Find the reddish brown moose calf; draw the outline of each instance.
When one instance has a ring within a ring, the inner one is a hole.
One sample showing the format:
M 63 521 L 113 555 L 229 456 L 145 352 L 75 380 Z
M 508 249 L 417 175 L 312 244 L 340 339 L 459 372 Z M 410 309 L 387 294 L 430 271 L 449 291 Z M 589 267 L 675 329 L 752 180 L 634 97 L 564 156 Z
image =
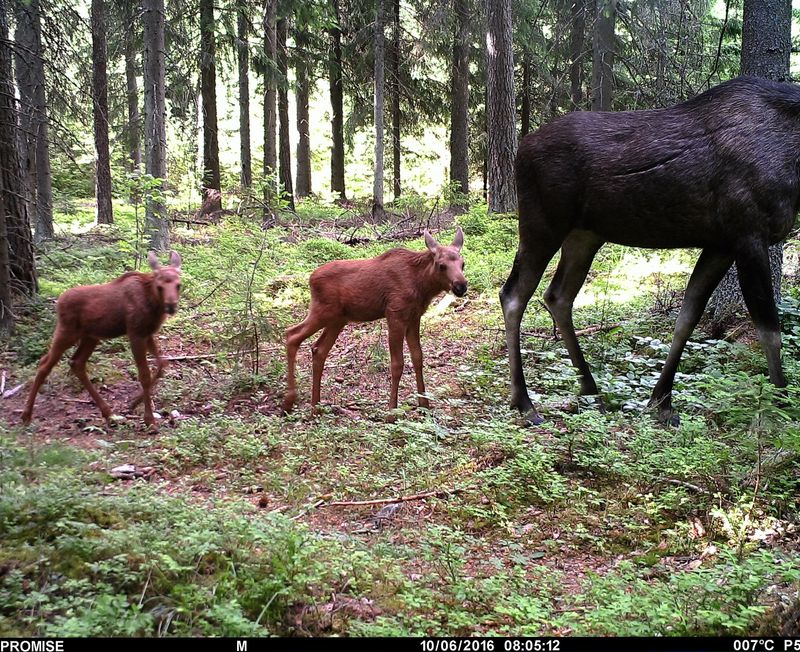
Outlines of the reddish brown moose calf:
M 464 262 L 460 253 L 463 243 L 463 232 L 459 227 L 450 246 L 440 246 L 429 233 L 425 231 L 426 251 L 418 252 L 397 248 L 371 259 L 334 261 L 317 268 L 310 277 L 311 301 L 309 314 L 305 320 L 287 330 L 288 386 L 283 405 L 284 412 L 290 412 L 296 400 L 295 363 L 298 348 L 302 342 L 321 329 L 322 333 L 312 347 L 312 406 L 316 407 L 320 399 L 320 384 L 326 358 L 344 326 L 351 322 L 367 322 L 386 317 L 388 326 L 391 363 L 391 387 L 389 410 L 396 409 L 398 401 L 398 388 L 404 365 L 403 340 L 407 341 L 415 372 L 419 406 L 428 407 L 423 378 L 420 336 L 420 318 L 432 301 L 440 292 L 451 291 L 457 296 L 464 296 L 467 290 L 467 282 L 463 274 Z
M 169 266 L 161 267 L 154 252 L 150 252 L 147 258 L 153 273 L 128 272 L 111 282 L 98 285 L 81 286 L 65 291 L 57 301 L 58 320 L 50 349 L 41 359 L 22 418 L 26 425 L 31 420 L 35 399 L 41 385 L 67 349 L 78 343 L 70 363 L 72 370 L 81 381 L 106 420 L 111 417 L 112 411 L 99 394 L 86 373 L 86 363 L 99 341 L 127 335 L 137 367 L 142 391 L 128 406 L 131 410 L 140 402 L 144 401 L 144 422 L 149 425 L 154 425 L 151 394 L 154 385 L 161 377 L 166 365 L 160 354 L 154 337 L 167 316 L 176 313 L 181 286 L 181 256 L 172 251 Z M 147 360 L 148 350 L 157 360 L 156 374 L 152 378 Z

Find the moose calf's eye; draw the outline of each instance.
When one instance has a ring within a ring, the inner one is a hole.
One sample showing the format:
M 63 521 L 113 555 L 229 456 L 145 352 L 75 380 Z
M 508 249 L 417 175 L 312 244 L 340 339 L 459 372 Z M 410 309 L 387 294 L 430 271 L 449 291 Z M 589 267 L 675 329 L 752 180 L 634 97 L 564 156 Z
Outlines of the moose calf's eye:
M 443 272 L 444 271 L 446 270 L 446 265 L 444 264 L 440 264 L 439 266 L 439 270 Z

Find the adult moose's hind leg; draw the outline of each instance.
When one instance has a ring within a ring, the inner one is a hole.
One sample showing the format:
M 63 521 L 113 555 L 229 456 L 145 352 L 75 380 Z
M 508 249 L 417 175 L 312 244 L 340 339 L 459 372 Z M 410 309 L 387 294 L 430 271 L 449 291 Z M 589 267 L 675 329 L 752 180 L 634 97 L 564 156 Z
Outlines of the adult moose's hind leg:
M 688 283 L 681 308 L 676 323 L 671 347 L 648 405 L 658 408 L 660 422 L 677 425 L 677 417 L 673 411 L 671 402 L 674 379 L 682 353 L 687 341 L 697 324 L 712 293 L 732 263 L 733 255 L 712 251 L 707 249 L 702 251 Z
M 92 397 L 93 401 L 100 411 L 105 420 L 109 420 L 112 415 L 111 409 L 99 394 L 86 373 L 86 363 L 99 342 L 96 338 L 84 336 L 72 357 L 70 364 L 72 370 Z
M 561 257 L 553 279 L 544 294 L 544 300 L 555 321 L 573 364 L 580 375 L 581 395 L 597 395 L 599 391 L 579 344 L 573 322 L 573 303 L 585 280 L 595 255 L 603 243 L 602 239 L 587 231 L 572 231 L 561 247 Z
M 40 360 L 35 378 L 27 401 L 21 417 L 23 423 L 27 424 L 31 421 L 35 399 L 41 386 L 53 368 L 61 358 L 66 350 L 75 344 L 78 340 L 77 336 L 69 335 L 61 328 L 57 326 L 54 334 L 52 343 L 49 350 Z
M 769 261 L 768 250 L 765 246 L 753 252 L 737 255 L 736 261 L 739 280 L 745 303 L 758 331 L 761 344 L 767 361 L 770 381 L 777 387 L 785 387 L 787 383 L 782 367 L 781 356 L 781 337 L 779 319 L 775 301 Z
M 538 286 L 545 269 L 561 242 L 545 245 L 545 240 L 532 239 L 536 244 L 535 248 L 524 249 L 520 244 L 510 275 L 499 294 L 503 311 L 511 380 L 511 406 L 517 408 L 533 425 L 541 423 L 543 419 L 535 410 L 529 396 L 523 370 L 521 353 L 520 332 L 522 317 L 530 299 Z

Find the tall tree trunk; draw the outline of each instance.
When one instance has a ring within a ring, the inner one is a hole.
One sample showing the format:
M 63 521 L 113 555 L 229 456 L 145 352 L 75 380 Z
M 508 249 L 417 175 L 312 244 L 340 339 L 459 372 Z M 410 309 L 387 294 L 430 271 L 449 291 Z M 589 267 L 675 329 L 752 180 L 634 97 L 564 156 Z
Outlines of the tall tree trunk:
M 469 193 L 469 128 L 468 124 L 469 96 L 469 20 L 467 0 L 453 0 L 454 25 L 453 42 L 453 53 L 451 79 L 450 148 L 450 183 L 458 185 L 458 190 L 465 195 Z
M 279 79 L 278 84 L 279 139 L 279 179 L 283 200 L 287 202 L 289 208 L 293 213 L 295 210 L 291 164 L 290 126 L 288 104 L 288 56 L 287 45 L 288 23 L 287 18 L 281 18 L 277 24 L 277 58 Z
M 375 0 L 376 11 L 374 53 L 374 113 L 375 147 L 373 197 L 372 214 L 374 221 L 382 221 L 384 217 L 384 112 L 385 90 L 384 86 L 385 76 L 385 48 L 383 0 Z
M 240 143 L 240 182 L 243 189 L 248 189 L 252 184 L 251 145 L 250 138 L 250 113 L 248 27 L 247 4 L 246 0 L 236 0 L 237 16 L 237 45 L 239 88 L 239 101 L 240 119 L 239 123 Z
M 98 224 L 113 224 L 113 216 L 108 124 L 107 47 L 106 43 L 107 23 L 104 0 L 92 0 L 91 13 L 93 82 L 93 109 L 96 158 L 96 219 Z
M 342 200 L 346 199 L 345 176 L 345 158 L 343 128 L 343 103 L 342 54 L 339 6 L 339 0 L 330 0 L 334 23 L 330 30 L 329 85 L 330 90 L 332 147 L 331 156 L 331 192 L 337 193 Z
M 53 237 L 54 233 L 52 210 L 52 178 L 49 153 L 47 108 L 45 92 L 45 80 L 41 38 L 41 12 L 38 0 L 30 0 L 30 2 L 15 2 L 17 28 L 15 36 L 16 47 L 17 79 L 22 107 L 21 126 L 23 137 L 27 141 L 26 168 L 30 173 L 28 187 L 34 210 L 35 240 L 39 242 Z M 7 203 L 7 210 L 11 210 Z
M 741 74 L 761 77 L 778 81 L 788 81 L 790 68 L 792 8 L 790 0 L 745 0 L 742 30 Z M 727 273 L 709 301 L 715 335 L 719 335 L 729 319 L 744 304 L 735 264 Z M 783 242 L 770 248 L 769 253 L 775 302 L 780 302 L 782 280 Z
M 166 112 L 165 89 L 165 44 L 164 37 L 165 19 L 164 0 L 142 0 L 142 9 L 144 33 L 143 75 L 145 110 L 145 172 L 155 178 L 162 180 L 160 187 L 162 193 L 167 174 L 166 165 Z M 169 249 L 170 241 L 166 207 L 163 198 L 158 194 L 148 196 L 146 204 L 146 229 L 151 249 L 162 251 Z
M 592 95 L 591 107 L 592 111 L 610 111 L 612 107 L 613 91 L 614 38 L 617 7 L 617 0 L 596 0 L 595 26 L 593 38 Z
M 141 163 L 141 150 L 140 141 L 141 119 L 139 109 L 139 95 L 137 82 L 136 55 L 135 42 L 133 36 L 129 34 L 126 39 L 125 50 L 125 61 L 126 77 L 128 121 L 126 131 L 127 142 L 129 155 L 130 171 L 134 173 L 140 169 Z
M 521 114 L 521 130 L 520 135 L 523 136 L 530 132 L 531 102 L 530 94 L 531 74 L 531 69 L 530 54 L 526 51 L 523 57 L 523 72 L 522 91 Z
M 204 196 L 202 212 L 206 214 L 221 210 L 221 186 L 216 98 L 215 25 L 213 12 L 214 0 L 199 0 L 200 18 L 200 56 L 201 90 L 203 109 L 203 177 L 202 181 Z
M 312 193 L 311 178 L 311 155 L 309 125 L 309 108 L 310 72 L 308 62 L 310 55 L 306 49 L 308 38 L 305 24 L 302 28 L 298 28 L 295 42 L 299 51 L 295 68 L 296 74 L 296 117 L 298 136 L 296 164 L 297 163 L 295 192 L 298 198 L 308 197 Z
M 264 176 L 268 177 L 277 171 L 277 142 L 276 138 L 277 116 L 276 110 L 277 102 L 276 71 L 277 67 L 276 58 L 276 40 L 277 0 L 266 0 L 264 18 L 264 46 L 266 61 L 264 89 L 264 108 L 263 112 L 264 126 Z
M 7 274 L 10 281 L 2 292 L 4 309 L 10 309 L 10 296 L 12 283 L 18 293 L 32 295 L 38 290 L 30 226 L 23 189 L 17 145 L 17 125 L 12 66 L 12 55 L 8 29 L 6 0 L 0 0 L 0 209 L 5 227 L 5 238 L 1 232 L 0 237 L 8 255 Z M 9 319 L 6 315 L 4 328 L 8 328 Z M 1 272 L 0 276 L 5 277 L 7 272 Z
M 570 40 L 570 91 L 573 109 L 580 109 L 584 106 L 583 88 L 584 66 L 584 47 L 586 24 L 586 0 L 572 0 L 571 5 L 571 16 L 572 22 Z
M 487 49 L 487 69 L 488 159 L 487 166 L 489 211 L 499 213 L 513 212 L 516 207 L 516 195 L 514 173 L 514 162 L 517 146 L 513 53 L 512 46 L 511 0 L 486 0 L 488 27 L 486 39 Z
M 15 324 L 11 292 L 10 259 L 9 260 L 8 239 L 6 225 L 6 214 L 3 190 L 0 186 L 0 341 L 13 333 Z
M 391 77 L 391 93 L 392 105 L 391 109 L 392 125 L 393 177 L 393 184 L 394 198 L 398 199 L 401 194 L 401 122 L 400 99 L 400 0 L 393 0 L 393 35 L 391 64 L 392 68 Z

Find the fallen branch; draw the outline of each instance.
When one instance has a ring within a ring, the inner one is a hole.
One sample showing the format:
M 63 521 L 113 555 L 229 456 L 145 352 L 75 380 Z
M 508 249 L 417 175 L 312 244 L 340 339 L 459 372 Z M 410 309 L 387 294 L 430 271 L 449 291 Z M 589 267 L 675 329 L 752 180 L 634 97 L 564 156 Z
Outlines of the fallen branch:
M 177 218 L 170 218 L 170 221 L 174 223 L 183 223 L 189 225 L 200 225 L 207 226 L 211 225 L 211 222 L 207 221 L 189 219 Z
M 326 506 L 360 506 L 406 502 L 418 500 L 433 497 L 443 497 L 463 492 L 463 487 L 449 490 L 439 490 L 394 498 L 377 499 L 362 501 L 334 501 L 326 504 Z
M 2 376 L 0 379 L 0 395 L 4 394 L 6 382 L 6 371 L 4 370 L 3 369 Z
M 656 482 L 661 482 L 687 488 L 697 493 L 706 494 L 710 494 L 713 493 L 703 488 L 685 481 L 680 480 L 671 478 L 655 478 Z

